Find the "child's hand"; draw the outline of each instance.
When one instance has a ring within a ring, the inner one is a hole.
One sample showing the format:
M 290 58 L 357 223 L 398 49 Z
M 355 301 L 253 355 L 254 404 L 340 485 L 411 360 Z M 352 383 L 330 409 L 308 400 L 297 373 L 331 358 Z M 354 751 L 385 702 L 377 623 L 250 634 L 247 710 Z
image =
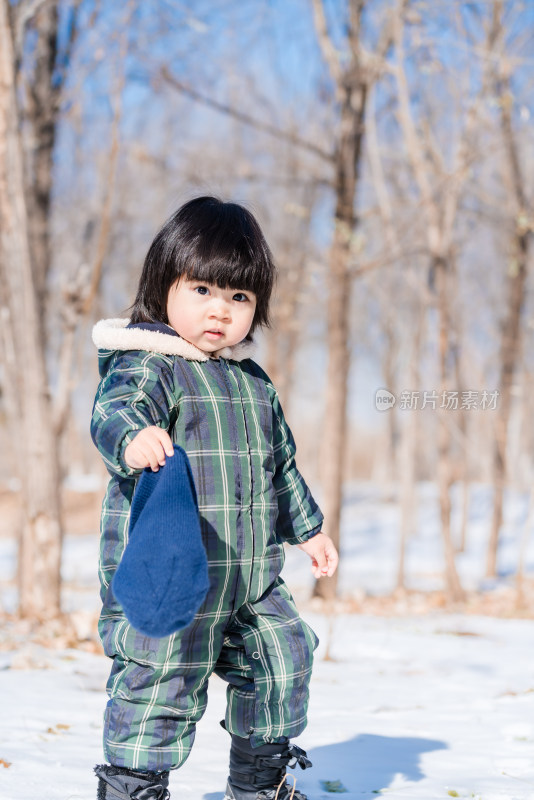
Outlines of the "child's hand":
M 165 465 L 165 456 L 174 456 L 174 451 L 173 444 L 168 432 L 156 426 L 150 426 L 137 433 L 135 437 L 127 446 L 124 452 L 124 459 L 127 465 L 133 469 L 139 469 L 149 467 L 155 472 L 159 471 L 159 467 Z
M 298 547 L 308 554 L 312 560 L 312 571 L 316 579 L 327 576 L 331 577 L 336 570 L 339 559 L 336 548 L 332 540 L 325 534 L 320 532 L 305 542 L 298 545 Z

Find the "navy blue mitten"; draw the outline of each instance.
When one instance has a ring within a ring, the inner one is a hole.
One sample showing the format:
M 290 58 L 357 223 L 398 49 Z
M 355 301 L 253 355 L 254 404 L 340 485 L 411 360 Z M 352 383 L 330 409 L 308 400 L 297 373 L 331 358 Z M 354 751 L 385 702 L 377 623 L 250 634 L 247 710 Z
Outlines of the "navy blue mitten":
M 135 629 L 151 637 L 165 637 L 181 629 L 190 623 L 204 600 L 209 586 L 207 560 L 201 537 L 199 514 L 194 482 L 188 458 L 183 449 L 174 445 L 174 456 L 168 457 L 165 465 L 155 472 L 148 468 L 143 471 L 137 484 L 130 512 L 129 539 L 112 583 L 113 592 L 120 603 L 128 620 Z

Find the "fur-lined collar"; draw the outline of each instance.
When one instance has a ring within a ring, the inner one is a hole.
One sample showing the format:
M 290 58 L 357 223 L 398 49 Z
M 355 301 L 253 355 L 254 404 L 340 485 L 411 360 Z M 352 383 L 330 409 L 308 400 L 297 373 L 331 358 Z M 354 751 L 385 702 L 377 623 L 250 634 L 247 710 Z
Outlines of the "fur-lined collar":
M 140 350 L 159 353 L 166 355 L 178 355 L 188 360 L 199 361 L 208 361 L 211 356 L 177 335 L 175 331 L 169 326 L 164 326 L 169 332 L 163 332 L 161 325 L 145 325 L 141 327 L 128 327 L 130 319 L 107 319 L 97 322 L 93 328 L 92 336 L 93 342 L 99 350 Z M 254 343 L 246 340 L 231 347 L 226 347 L 214 352 L 211 357 L 241 361 L 251 357 L 254 350 Z

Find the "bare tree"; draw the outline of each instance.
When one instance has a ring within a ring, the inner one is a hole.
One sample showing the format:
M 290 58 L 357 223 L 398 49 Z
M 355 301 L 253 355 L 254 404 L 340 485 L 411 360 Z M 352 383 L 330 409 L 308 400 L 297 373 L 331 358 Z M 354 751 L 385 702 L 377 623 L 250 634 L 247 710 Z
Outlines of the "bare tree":
M 4 320 L 8 320 L 11 346 L 7 350 L 4 336 L 4 391 L 11 395 L 9 407 L 18 414 L 11 418 L 12 434 L 17 439 L 16 464 L 21 479 L 23 498 L 23 519 L 19 567 L 20 613 L 38 620 L 60 614 L 60 576 L 61 530 L 56 450 L 46 372 L 45 356 L 41 332 L 37 288 L 32 269 L 24 183 L 22 146 L 20 136 L 20 114 L 16 94 L 14 28 L 10 19 L 10 5 L 8 0 L 0 0 L 0 263 Z
M 4 373 L 3 390 L 12 432 L 21 426 L 31 439 L 26 446 L 20 469 L 23 516 L 19 546 L 19 614 L 37 620 L 56 616 L 61 613 L 60 586 L 62 534 L 60 499 L 59 435 L 66 424 L 72 381 L 70 377 L 74 335 L 81 316 L 88 311 L 95 294 L 95 278 L 91 282 L 88 269 L 84 267 L 64 291 L 61 309 L 63 333 L 57 394 L 53 405 L 46 367 L 47 345 L 47 285 L 51 264 L 50 233 L 53 178 L 53 156 L 68 68 L 76 35 L 79 0 L 73 0 L 68 28 L 60 52 L 59 11 L 58 2 L 23 2 L 8 10 L 10 25 L 4 32 L 10 39 L 10 57 L 9 80 L 14 82 L 13 128 L 22 159 L 24 179 L 24 213 L 19 202 L 17 222 L 19 240 L 25 239 L 29 261 L 14 279 L 11 260 L 6 250 L 2 266 L 6 274 L 2 295 L 6 325 L 3 338 Z M 28 25 L 35 35 L 29 66 L 24 68 L 25 36 Z M 11 188 L 17 184 L 18 174 L 13 171 L 9 178 Z M 94 271 L 98 275 L 102 256 L 99 250 Z M 31 389 L 25 386 L 27 368 L 31 375 Z M 104 208 L 104 240 L 109 209 Z M 13 452 L 21 454 L 19 439 Z M 23 313 L 22 308 L 31 306 L 31 312 Z M 8 73 L 7 56 L 3 64 Z M 21 394 L 28 400 L 20 404 Z M 21 363 L 26 367 L 19 376 Z
M 525 175 L 521 167 L 521 157 L 514 126 L 514 102 L 511 81 L 513 69 L 512 62 L 504 53 L 505 26 L 503 21 L 504 3 L 500 0 L 494 0 L 489 38 L 492 49 L 499 55 L 492 63 L 492 81 L 499 110 L 500 130 L 504 147 L 505 170 L 507 175 L 510 198 L 513 210 L 513 221 L 511 226 L 509 270 L 507 276 L 507 305 L 503 322 L 500 346 L 500 412 L 496 421 L 496 431 L 493 454 L 494 486 L 493 512 L 487 553 L 486 572 L 487 576 L 495 576 L 497 567 L 497 551 L 503 516 L 503 495 L 507 472 L 506 459 L 513 384 L 520 355 L 521 341 L 521 318 L 526 298 L 526 283 L 532 234 L 532 205 L 527 192 Z
M 327 331 L 328 360 L 324 441 L 324 462 L 323 466 L 325 529 L 339 546 L 340 526 L 347 432 L 347 395 L 350 364 L 349 347 L 349 308 L 352 278 L 351 269 L 353 259 L 352 242 L 359 221 L 355 208 L 358 190 L 367 102 L 370 89 L 384 71 L 384 61 L 392 43 L 393 21 L 404 14 L 407 2 L 400 2 L 386 14 L 375 48 L 370 51 L 366 48 L 362 19 L 367 0 L 348 0 L 347 11 L 346 58 L 342 59 L 329 31 L 323 0 L 313 0 L 315 29 L 322 54 L 335 87 L 336 102 L 339 110 L 338 125 L 334 142 L 335 159 L 334 172 L 335 209 L 333 238 L 329 255 Z M 314 595 L 330 601 L 336 594 L 338 575 L 316 582 Z
M 109 152 L 105 167 L 105 173 L 102 177 L 103 194 L 98 221 L 99 225 L 96 240 L 96 251 L 90 266 L 83 261 L 72 278 L 64 278 L 62 288 L 62 303 L 61 307 L 62 337 L 58 361 L 58 378 L 54 401 L 54 417 L 55 433 L 60 441 L 66 430 L 69 419 L 71 395 L 76 381 L 73 375 L 73 365 L 75 354 L 76 334 L 95 306 L 99 293 L 103 274 L 105 257 L 108 249 L 112 225 L 113 202 L 115 197 L 117 169 L 120 150 L 120 126 L 122 119 L 122 96 L 125 85 L 125 63 L 128 50 L 128 32 L 135 4 L 134 0 L 129 0 L 126 6 L 125 26 L 119 37 L 118 62 L 116 66 L 114 85 L 110 92 L 109 99 L 113 114 L 111 125 Z
M 472 99 L 464 118 L 461 133 L 457 139 L 452 165 L 444 179 L 441 166 L 445 159 L 437 153 L 437 145 L 427 124 L 416 124 L 404 62 L 404 26 L 400 20 L 395 35 L 396 60 L 392 70 L 396 78 L 398 102 L 398 115 L 409 162 L 412 168 L 426 224 L 426 239 L 430 259 L 429 272 L 429 285 L 434 288 L 434 301 L 438 315 L 438 343 L 440 391 L 442 395 L 451 389 L 451 358 L 454 320 L 452 308 L 457 291 L 454 269 L 454 234 L 462 188 L 465 184 L 469 168 L 475 157 L 474 135 L 483 90 Z M 440 407 L 438 419 L 438 442 L 437 473 L 445 563 L 445 574 L 448 593 L 452 600 L 462 599 L 464 595 L 455 563 L 455 550 L 451 529 L 451 487 L 454 477 L 451 454 L 452 446 L 450 414 L 445 407 Z
M 267 371 L 277 388 L 287 417 L 294 386 L 296 370 L 296 360 L 302 323 L 299 316 L 304 299 L 304 284 L 311 251 L 310 242 L 310 228 L 313 210 L 317 197 L 317 186 L 311 183 L 299 192 L 292 191 L 298 201 L 286 204 L 286 219 L 285 230 L 278 251 L 278 263 L 280 268 L 273 311 L 273 327 L 268 337 L 266 364 Z M 295 176 L 295 171 L 298 167 L 295 163 L 295 170 L 289 169 L 287 174 Z
M 385 174 L 378 132 L 376 108 L 376 91 L 372 91 L 370 101 L 370 112 L 367 119 L 367 150 L 373 189 L 377 199 L 381 234 L 388 252 L 397 258 L 397 270 L 393 275 L 381 273 L 373 285 L 374 292 L 378 295 L 387 344 L 384 371 L 387 388 L 398 396 L 396 377 L 398 371 L 396 362 L 404 349 L 406 363 L 402 363 L 402 373 L 407 374 L 412 388 L 420 385 L 420 361 L 425 315 L 432 299 L 424 281 L 419 278 L 411 259 L 402 259 L 402 239 L 406 234 L 406 226 L 402 230 L 406 208 L 406 197 L 396 197 L 397 203 L 395 208 L 391 196 L 392 176 Z M 399 484 L 400 522 L 396 590 L 404 591 L 406 587 L 406 551 L 409 538 L 415 534 L 417 503 L 416 493 L 417 421 L 417 409 L 403 410 L 404 423 L 401 425 L 394 405 L 388 412 L 388 453 L 392 475 Z M 408 309 L 409 323 L 399 311 L 399 307 Z M 410 216 L 417 217 L 417 209 L 410 209 Z
M 53 157 L 69 65 L 79 29 L 78 17 L 81 0 L 74 0 L 70 7 L 65 7 L 68 17 L 60 47 L 59 12 L 59 0 L 48 0 L 33 7 L 33 13 L 25 15 L 24 19 L 19 21 L 19 49 L 23 49 L 28 33 L 35 35 L 35 44 L 28 59 L 29 63 L 26 67 L 22 53 L 18 53 L 18 81 L 23 99 L 21 106 L 21 122 L 23 133 L 23 147 L 25 166 L 25 186 L 28 215 L 30 250 L 41 319 L 43 323 L 46 298 L 46 286 L 51 263 L 50 235 L 51 201 L 53 181 Z M 31 7 L 31 3 L 21 3 L 22 8 Z

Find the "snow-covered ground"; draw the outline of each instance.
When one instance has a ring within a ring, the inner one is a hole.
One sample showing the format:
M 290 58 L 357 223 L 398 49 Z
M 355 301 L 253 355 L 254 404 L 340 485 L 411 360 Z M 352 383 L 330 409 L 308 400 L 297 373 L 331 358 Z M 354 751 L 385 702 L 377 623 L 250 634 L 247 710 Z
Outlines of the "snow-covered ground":
M 322 638 L 313 677 L 308 730 L 299 738 L 314 763 L 313 769 L 297 775 L 298 784 L 311 799 L 331 797 L 325 782 L 341 782 L 346 800 L 369 800 L 381 793 L 395 800 L 457 797 L 490 800 L 524 800 L 534 797 L 534 622 L 444 615 L 412 619 L 341 616 L 335 619 L 330 633 L 324 616 L 305 615 Z M 106 658 L 76 650 L 53 651 L 29 647 L 22 655 L 3 654 L 1 678 L 0 755 L 0 796 L 3 800 L 94 800 L 96 781 L 91 768 L 102 759 L 100 747 L 108 663 Z M 217 723 L 224 713 L 224 683 L 215 677 L 211 680 L 209 707 L 199 727 L 193 754 L 183 768 L 170 775 L 173 799 L 222 800 L 226 774 L 229 738 Z M 332 661 L 322 660 L 330 636 Z
M 297 784 L 312 800 L 333 797 L 327 788 L 344 788 L 346 800 L 368 800 L 382 794 L 397 800 L 430 800 L 450 797 L 521 800 L 534 797 L 534 621 L 442 614 L 390 618 L 340 614 L 330 619 L 311 612 L 305 604 L 303 614 L 321 637 L 312 681 L 309 726 L 298 743 L 308 751 L 315 768 L 297 774 Z M 101 738 L 108 660 L 97 654 L 71 649 L 46 649 L 22 640 L 16 650 L 9 650 L 9 632 L 0 642 L 0 800 L 94 800 L 97 790 L 91 767 L 102 760 Z M 375 594 L 394 586 L 398 533 L 398 510 L 393 503 L 380 503 L 372 486 L 360 485 L 349 489 L 344 514 L 344 549 L 340 583 L 344 591 L 363 590 Z M 226 776 L 229 738 L 217 723 L 224 713 L 224 684 L 215 677 L 210 683 L 210 702 L 189 761 L 171 776 L 172 799 L 222 800 Z M 97 535 L 66 537 L 64 565 L 66 610 L 80 612 L 81 625 L 99 610 L 96 579 Z M 422 486 L 419 530 L 410 542 L 407 563 L 410 586 L 440 588 L 441 551 L 434 498 L 429 488 Z M 482 584 L 483 552 L 487 530 L 488 493 L 481 487 L 474 490 L 467 550 L 458 561 L 465 586 L 476 588 Z M 522 523 L 526 512 L 525 497 L 510 496 L 499 562 L 504 583 L 516 565 Z M 1 599 L 8 610 L 15 605 L 13 578 L 15 551 L 13 541 L 0 539 Z M 298 597 L 304 598 L 310 583 L 308 558 L 294 547 L 289 554 L 284 576 Z M 534 551 L 529 549 L 528 572 L 534 571 Z

